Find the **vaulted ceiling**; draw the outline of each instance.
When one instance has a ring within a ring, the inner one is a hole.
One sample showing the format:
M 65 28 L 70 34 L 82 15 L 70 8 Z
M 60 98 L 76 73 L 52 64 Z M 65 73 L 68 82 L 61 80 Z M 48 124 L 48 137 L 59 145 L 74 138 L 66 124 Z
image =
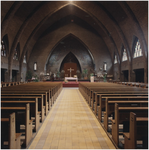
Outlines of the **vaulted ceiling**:
M 139 38 L 143 51 L 144 57 L 145 55 L 147 59 L 148 35 L 148 1 L 124 1 L 126 2 L 118 1 L 111 2 L 109 1 L 1 1 L 1 28 L 2 26 L 1 34 L 2 34 L 1 38 L 7 34 L 9 42 L 9 59 L 12 60 L 13 54 L 16 47 L 19 42 L 20 44 L 20 53 L 21 57 L 20 62 L 23 61 L 24 54 L 27 52 L 28 56 L 27 55 L 28 61 L 33 50 L 36 46 L 45 48 L 49 47 L 50 50 L 63 38 L 69 34 L 72 34 L 79 38 L 90 50 L 93 54 L 95 50 L 92 51 L 92 46 L 87 42 L 92 40 L 93 37 L 97 42 L 96 38 L 100 38 L 103 42 L 106 48 L 109 52 L 113 60 L 114 51 L 117 55 L 120 60 L 121 54 L 121 50 L 122 44 L 127 49 L 129 60 L 131 60 L 132 54 L 132 47 L 133 39 L 135 36 Z M 48 38 L 48 42 L 44 42 L 47 36 Z M 38 44 L 42 41 L 42 45 Z M 46 55 L 51 52 L 49 50 Z M 88 40 L 86 35 L 89 35 Z M 91 44 L 95 45 L 94 43 Z

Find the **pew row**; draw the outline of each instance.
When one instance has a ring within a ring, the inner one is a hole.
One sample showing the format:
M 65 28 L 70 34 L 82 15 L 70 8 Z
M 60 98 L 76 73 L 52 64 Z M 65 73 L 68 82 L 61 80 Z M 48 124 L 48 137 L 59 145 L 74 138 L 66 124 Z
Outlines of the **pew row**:
M 18 97 L 5 97 L 3 98 L 2 96 L 1 106 L 4 107 L 22 107 L 26 104 L 28 104 L 26 103 L 30 104 L 30 119 L 34 117 L 36 119 L 31 119 L 35 121 L 35 129 L 34 127 L 35 132 L 38 131 L 40 120 L 40 116 L 39 118 L 40 112 L 38 110 L 38 97 L 24 97 L 26 98 Z M 42 111 L 43 113 L 43 110 Z
M 136 116 L 142 116 L 147 117 L 148 115 L 148 107 L 119 107 L 117 103 L 115 103 L 115 119 L 112 120 L 112 138 L 118 147 L 119 145 L 119 125 L 122 124 L 123 124 L 123 131 L 128 131 L 129 129 L 127 125 L 128 125 L 130 118 L 130 112 L 132 111 L 138 115 Z M 126 123 L 124 124 L 122 123 Z
M 29 109 L 30 111 L 30 105 L 28 104 L 26 104 L 25 107 L 1 107 L 1 117 L 4 118 L 8 118 L 10 114 L 14 112 L 16 115 L 16 120 L 17 122 L 16 127 L 18 124 L 22 124 L 25 125 L 25 140 L 23 144 L 25 145 L 23 146 L 29 146 L 27 145 L 31 142 L 32 136 L 32 120 L 30 120 L 30 114 Z M 18 131 L 15 132 L 18 132 L 19 131 L 20 134 L 20 129 L 15 128 L 18 130 Z
M 138 140 L 142 140 L 143 141 L 142 148 L 147 149 L 148 149 L 148 131 L 147 133 L 148 129 L 148 117 L 137 117 L 136 113 L 130 112 L 129 130 L 129 132 L 127 132 L 123 133 L 124 137 L 124 148 L 127 149 L 135 149 L 139 148 L 137 146 L 137 142 Z
M 1 146 L 2 150 L 3 148 L 7 148 L 7 145 L 9 149 L 20 149 L 21 147 L 21 142 L 20 135 L 21 137 L 22 133 L 16 133 L 16 129 L 15 128 L 16 124 L 15 113 L 11 113 L 13 114 L 10 114 L 8 118 L 1 118 L 1 141 L 2 139 Z M 3 144 L 5 143 L 7 142 L 7 144 Z
M 1 94 L 1 101 L 9 100 L 13 101 L 14 99 L 17 103 L 17 100 L 22 101 L 30 101 L 38 99 L 38 111 L 41 111 L 41 122 L 43 122 L 43 119 L 44 121 L 46 114 L 47 116 L 48 111 L 47 96 L 46 98 L 47 94 L 46 96 L 47 92 L 46 94 Z

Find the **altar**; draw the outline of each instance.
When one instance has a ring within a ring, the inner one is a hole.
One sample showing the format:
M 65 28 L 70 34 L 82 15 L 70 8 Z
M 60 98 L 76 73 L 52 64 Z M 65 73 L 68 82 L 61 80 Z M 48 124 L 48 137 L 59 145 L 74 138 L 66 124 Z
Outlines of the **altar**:
M 78 82 L 78 78 L 76 77 L 65 77 L 65 81 L 74 81 Z

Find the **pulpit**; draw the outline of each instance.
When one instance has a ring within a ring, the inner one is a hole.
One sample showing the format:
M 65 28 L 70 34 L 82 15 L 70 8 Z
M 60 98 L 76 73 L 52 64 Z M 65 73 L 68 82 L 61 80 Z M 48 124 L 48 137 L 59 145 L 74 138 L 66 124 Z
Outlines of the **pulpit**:
M 76 75 L 77 68 L 77 64 L 75 63 L 65 63 L 64 65 L 65 77 L 74 77 L 74 75 Z

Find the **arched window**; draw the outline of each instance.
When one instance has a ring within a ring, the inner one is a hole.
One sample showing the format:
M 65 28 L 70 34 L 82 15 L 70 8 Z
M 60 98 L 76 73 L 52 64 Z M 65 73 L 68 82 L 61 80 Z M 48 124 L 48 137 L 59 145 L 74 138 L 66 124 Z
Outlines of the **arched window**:
M 9 55 L 9 45 L 8 38 L 7 34 L 2 38 L 1 45 L 1 56 L 6 57 Z
M 18 60 L 18 52 L 16 48 L 15 51 L 13 58 L 14 60 Z
M 115 65 L 118 61 L 117 60 L 117 55 L 115 53 L 114 58 L 114 63 Z
M 23 63 L 26 63 L 26 54 L 25 54 L 23 59 Z
M 134 58 L 138 57 L 143 56 L 142 50 L 141 47 L 139 40 L 140 39 L 138 39 L 135 45 L 134 50 Z
M 13 58 L 15 60 L 19 60 L 19 56 L 20 48 L 19 42 L 15 50 Z
M 5 56 L 6 58 L 7 55 L 6 50 L 6 46 L 5 41 L 2 40 L 1 43 L 1 56 Z
M 128 57 L 127 59 L 127 53 L 125 48 L 123 48 L 122 55 L 122 62 L 125 61 L 127 61 Z

